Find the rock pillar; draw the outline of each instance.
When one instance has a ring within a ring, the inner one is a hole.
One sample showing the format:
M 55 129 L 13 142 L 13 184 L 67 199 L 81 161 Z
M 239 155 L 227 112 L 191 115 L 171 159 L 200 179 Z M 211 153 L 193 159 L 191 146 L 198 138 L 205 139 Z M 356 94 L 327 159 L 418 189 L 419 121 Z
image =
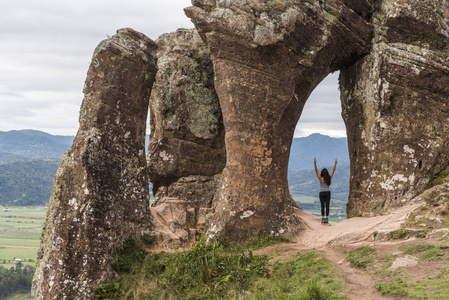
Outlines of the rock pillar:
M 351 164 L 350 193 L 347 209 L 349 217 L 374 214 L 405 203 L 420 191 L 444 174 L 449 165 L 449 150 L 447 138 L 449 131 L 447 124 L 449 117 L 449 107 L 447 101 L 449 96 L 449 4 L 444 1 L 418 1 L 404 0 L 396 1 L 385 0 L 377 2 L 372 21 L 375 27 L 371 52 L 357 63 L 341 72 L 342 114 L 346 124 Z
M 60 163 L 54 182 L 54 187 L 48 208 L 47 217 L 44 227 L 35 276 L 33 280 L 33 299 L 94 299 L 96 286 L 112 276 L 111 265 L 116 257 L 116 251 L 128 237 L 139 234 L 148 229 L 149 211 L 148 213 L 149 191 L 145 154 L 145 125 L 148 108 L 148 101 L 156 70 L 156 44 L 144 35 L 131 29 L 120 29 L 112 38 L 102 41 L 95 50 L 84 87 L 84 98 L 79 116 L 80 127 L 71 149 L 66 152 Z
M 186 9 L 187 15 L 191 18 L 204 40 L 208 43 L 215 72 L 215 84 L 223 115 L 227 159 L 215 201 L 215 214 L 209 225 L 208 238 L 220 236 L 234 240 L 242 240 L 262 229 L 274 235 L 290 235 L 299 231 L 303 222 L 295 215 L 295 205 L 288 191 L 287 172 L 289 153 L 294 130 L 307 97 L 319 82 L 329 73 L 349 65 L 368 52 L 371 27 L 366 21 L 371 11 L 370 3 L 363 1 L 325 1 L 307 2 L 234 1 L 192 0 L 194 6 Z
M 151 131 L 147 158 L 151 181 L 153 185 L 154 201 L 155 206 L 165 197 L 177 197 L 194 203 L 198 202 L 198 196 L 190 196 L 194 194 L 204 194 L 200 198 L 206 197 L 194 206 L 211 206 L 215 186 L 213 176 L 221 173 L 225 165 L 225 159 L 224 132 L 221 109 L 214 86 L 214 72 L 207 45 L 203 42 L 195 29 L 179 29 L 175 32 L 163 35 L 156 40 L 158 47 L 158 69 L 150 101 L 150 123 Z M 202 186 L 198 183 L 207 183 Z
M 158 45 L 158 70 L 150 99 L 150 124 L 151 130 L 147 157 L 150 180 L 153 185 L 154 196 L 151 209 L 151 221 L 155 228 L 156 238 L 155 247 L 172 247 L 174 243 L 182 247 L 194 242 L 196 236 L 204 233 L 206 215 L 210 212 L 217 186 L 218 178 L 224 168 L 226 158 L 224 140 L 224 130 L 220 106 L 214 86 L 214 72 L 207 45 L 203 42 L 195 29 L 178 29 L 178 31 L 160 36 L 156 41 Z

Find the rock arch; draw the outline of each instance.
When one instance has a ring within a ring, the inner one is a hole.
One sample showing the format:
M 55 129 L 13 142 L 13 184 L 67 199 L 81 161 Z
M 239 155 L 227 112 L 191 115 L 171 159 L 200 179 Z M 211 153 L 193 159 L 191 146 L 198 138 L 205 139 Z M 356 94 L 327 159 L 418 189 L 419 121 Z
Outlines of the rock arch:
M 194 32 L 182 30 L 161 38 L 158 43 L 173 39 L 179 42 L 165 54 L 156 54 L 157 45 L 145 36 L 130 29 L 121 30 L 112 38 L 99 44 L 94 54 L 84 89 L 85 96 L 80 114 L 80 129 L 72 147 L 64 156 L 56 174 L 33 285 L 34 298 L 94 298 L 95 286 L 108 278 L 118 248 L 126 238 L 157 230 L 153 213 L 147 212 L 149 176 L 154 182 L 159 204 L 170 203 L 168 198 L 189 195 L 194 212 L 183 202 L 172 201 L 167 210 L 176 209 L 181 202 L 188 240 L 190 222 L 198 222 L 198 213 L 204 202 L 214 206 L 201 211 L 203 227 L 208 211 L 208 237 L 241 240 L 263 228 L 270 234 L 292 235 L 303 228 L 288 190 L 287 167 L 293 132 L 309 94 L 328 73 L 341 69 L 342 112 L 347 128 L 351 165 L 349 216 L 375 214 L 406 202 L 429 184 L 438 183 L 449 169 L 449 105 L 449 5 L 446 1 L 384 0 L 257 1 L 193 0 L 186 13 L 194 22 L 203 41 L 207 43 L 214 70 L 214 82 L 221 110 L 209 84 L 210 61 L 195 56 L 205 49 Z M 153 113 L 152 134 L 147 167 L 143 146 L 148 100 L 156 74 L 156 55 L 167 61 L 158 63 L 160 82 L 155 84 L 151 101 Z M 195 116 L 185 116 L 186 108 L 197 109 L 202 99 L 189 104 L 189 96 L 212 95 L 201 108 L 208 122 L 195 124 Z M 192 75 L 180 62 L 203 65 Z M 165 210 L 162 204 L 154 208 Z
M 294 128 L 309 94 L 330 71 L 341 70 L 342 114 L 347 128 L 351 165 L 350 194 L 347 216 L 372 215 L 406 202 L 429 183 L 429 177 L 435 177 L 448 167 L 447 132 L 448 109 L 447 104 L 448 89 L 449 7 L 446 1 L 305 1 L 238 1 L 194 0 L 186 12 L 210 47 L 215 73 L 215 83 L 223 113 L 226 136 L 227 162 L 217 196 L 215 215 L 209 229 L 210 238 L 218 234 L 237 239 L 244 239 L 247 233 L 263 227 L 272 233 L 287 233 L 299 228 L 300 221 L 294 217 L 293 206 L 288 193 L 286 174 L 289 150 Z
M 243 239 L 260 228 L 264 228 L 272 234 L 294 233 L 301 228 L 301 220 L 295 215 L 295 205 L 288 191 L 287 170 L 290 147 L 295 127 L 307 98 L 319 82 L 331 72 L 347 67 L 369 52 L 372 26 L 368 21 L 373 10 L 369 2 L 321 1 L 296 1 L 295 5 L 282 7 L 269 6 L 270 2 L 260 2 L 256 5 L 250 2 L 194 1 L 194 6 L 186 9 L 186 13 L 192 20 L 210 49 L 215 72 L 215 84 L 222 110 L 226 136 L 227 161 L 217 195 L 215 213 L 208 232 L 210 237 L 220 234 L 233 239 Z

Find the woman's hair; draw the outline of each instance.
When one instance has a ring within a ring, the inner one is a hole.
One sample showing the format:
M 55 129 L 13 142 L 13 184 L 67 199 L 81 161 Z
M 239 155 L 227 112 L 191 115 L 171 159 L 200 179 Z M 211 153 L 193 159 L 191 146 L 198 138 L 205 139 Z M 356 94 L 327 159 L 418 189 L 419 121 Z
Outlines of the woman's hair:
M 324 180 L 325 183 L 330 186 L 331 184 L 331 178 L 329 173 L 327 169 L 325 168 L 323 168 L 321 172 L 321 176 Z

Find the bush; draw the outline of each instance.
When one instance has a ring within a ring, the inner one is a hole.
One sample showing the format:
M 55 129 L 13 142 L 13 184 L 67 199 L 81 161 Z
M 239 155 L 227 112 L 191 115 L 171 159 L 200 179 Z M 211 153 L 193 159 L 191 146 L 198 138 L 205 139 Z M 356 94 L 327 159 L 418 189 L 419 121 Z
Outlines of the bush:
M 134 238 L 131 238 L 126 241 L 121 247 L 118 252 L 119 252 L 119 257 L 117 261 L 112 265 L 112 269 L 117 272 L 129 272 L 133 266 L 137 264 L 142 262 L 145 258 L 146 252 L 138 240 Z
M 408 236 L 408 231 L 402 228 L 397 230 L 396 230 L 389 233 L 390 240 L 391 239 L 402 239 Z
M 300 300 L 326 300 L 331 298 L 331 293 L 327 288 L 325 285 L 320 282 L 315 278 L 309 281 L 308 281 L 306 285 L 300 290 L 299 297 Z
M 366 246 L 351 250 L 348 256 L 347 255 L 347 259 L 354 267 L 361 268 L 366 268 L 369 264 L 373 263 L 373 259 L 376 255 L 376 251 L 373 248 Z
M 107 283 L 98 286 L 96 292 L 96 299 L 116 299 L 123 295 L 124 294 L 120 291 L 120 287 L 119 283 Z
M 223 246 L 217 242 L 208 245 L 203 238 L 194 244 L 192 248 L 184 251 L 177 251 L 169 253 L 147 253 L 136 239 L 130 239 L 119 249 L 120 256 L 112 268 L 122 275 L 114 281 L 98 286 L 97 291 L 99 299 L 112 299 L 122 297 L 140 298 L 138 297 L 151 298 L 170 297 L 174 299 L 213 299 L 226 297 L 230 291 L 247 289 L 256 278 L 262 277 L 268 274 L 267 264 L 269 259 L 265 256 L 254 256 L 251 251 L 235 253 L 226 252 Z

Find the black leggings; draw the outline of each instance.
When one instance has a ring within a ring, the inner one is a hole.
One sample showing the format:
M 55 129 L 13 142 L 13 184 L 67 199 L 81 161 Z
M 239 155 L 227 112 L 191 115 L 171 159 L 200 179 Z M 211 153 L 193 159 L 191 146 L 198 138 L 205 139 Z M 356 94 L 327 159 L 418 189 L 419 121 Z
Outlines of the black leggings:
M 319 195 L 321 206 L 321 215 L 324 216 L 328 217 L 329 215 L 329 209 L 331 196 L 331 192 L 330 191 L 326 191 L 324 192 L 320 192 Z

